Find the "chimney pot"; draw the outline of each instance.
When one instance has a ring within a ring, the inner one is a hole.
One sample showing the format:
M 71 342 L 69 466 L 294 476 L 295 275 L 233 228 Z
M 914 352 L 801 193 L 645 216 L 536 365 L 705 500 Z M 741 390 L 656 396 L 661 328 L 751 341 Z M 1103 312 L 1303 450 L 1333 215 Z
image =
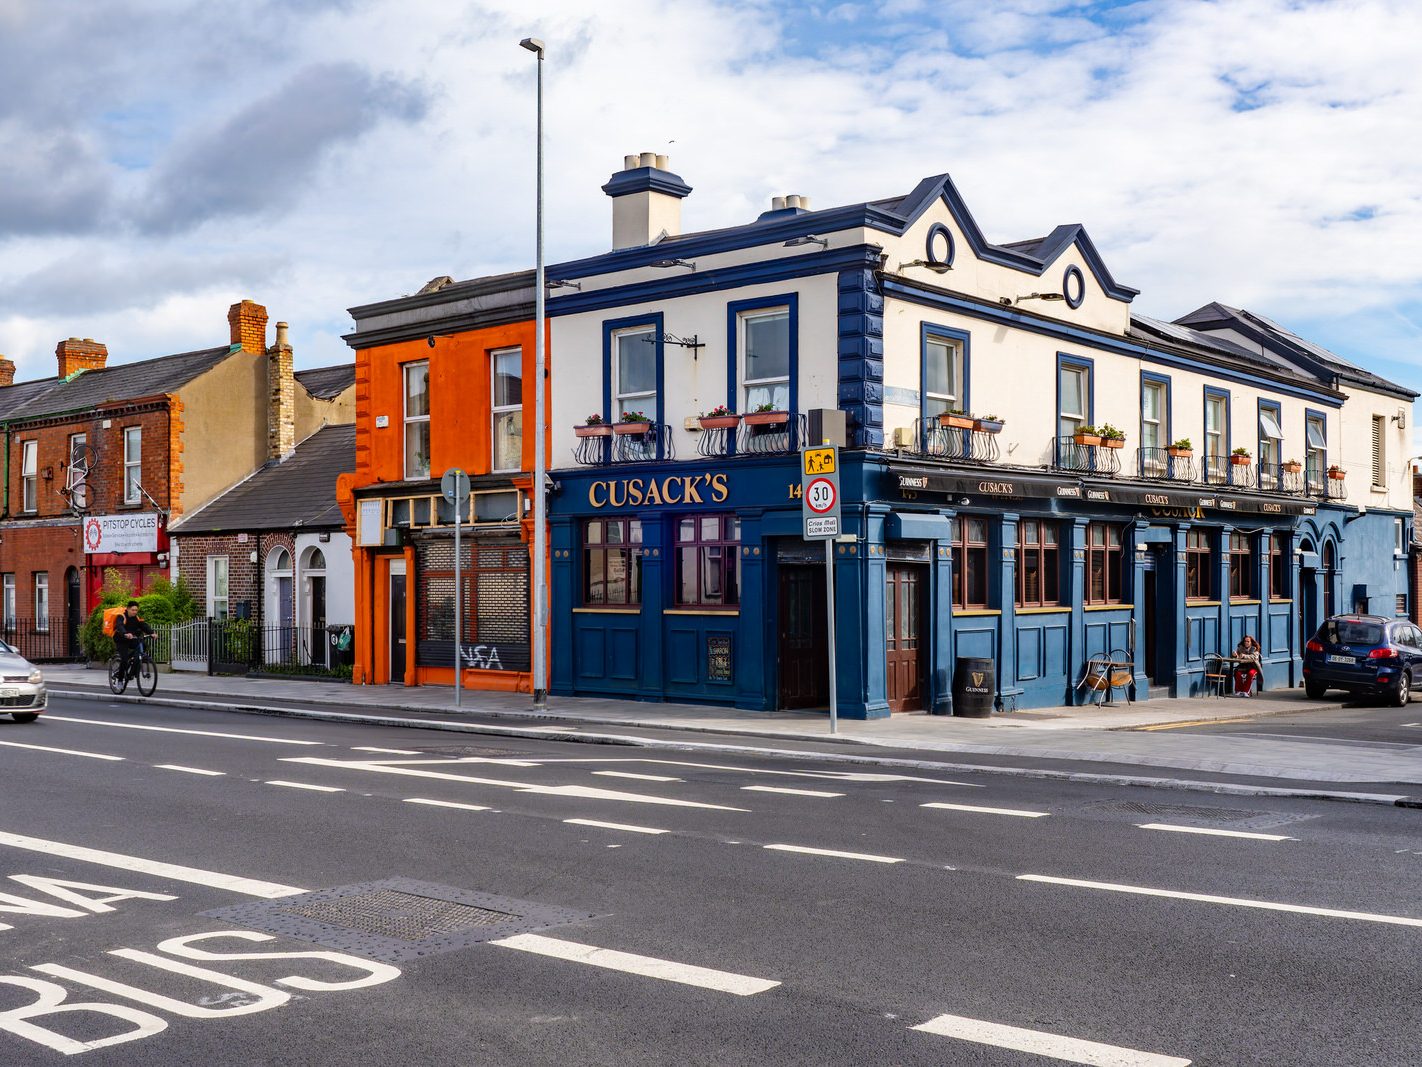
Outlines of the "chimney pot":
M 669 165 L 669 157 L 665 154 L 657 154 L 655 157 L 655 166 L 659 169 L 666 170 Z
M 614 174 L 601 190 L 613 200 L 613 249 L 648 246 L 663 230 L 669 236 L 679 236 L 681 232 L 681 200 L 692 191 L 681 178 L 667 170 L 669 159 L 651 152 L 624 156 L 625 169 Z M 654 169 L 660 173 L 647 173 Z
M 786 208 L 799 209 L 801 206 L 801 197 L 797 194 L 791 194 L 786 196 Z
M 276 346 L 280 348 L 285 347 L 290 347 L 288 336 L 288 323 L 282 321 L 276 323 L 275 328 Z
M 637 169 L 639 165 L 639 157 L 636 153 L 624 156 L 624 170 L 630 170 Z
M 807 211 L 810 210 L 811 205 L 810 196 L 801 195 L 799 198 L 799 205 L 802 209 Z
M 641 152 L 639 159 L 639 167 L 652 167 L 656 165 L 656 155 L 652 152 Z
M 771 210 L 776 211 L 785 209 L 787 205 L 785 196 L 772 196 Z

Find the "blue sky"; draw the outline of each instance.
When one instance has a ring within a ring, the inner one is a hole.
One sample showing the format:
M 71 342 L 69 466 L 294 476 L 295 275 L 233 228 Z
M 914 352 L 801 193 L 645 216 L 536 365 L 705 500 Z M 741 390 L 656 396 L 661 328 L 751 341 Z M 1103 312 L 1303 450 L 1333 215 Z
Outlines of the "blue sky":
M 531 259 L 532 69 L 517 39 L 533 33 L 548 41 L 549 256 L 572 259 L 607 248 L 611 211 L 598 187 L 631 151 L 662 150 L 693 188 L 683 225 L 696 230 L 751 220 L 778 193 L 803 192 L 821 206 L 900 195 L 929 173 L 950 172 L 990 240 L 1037 237 L 1061 222 L 1084 222 L 1117 278 L 1140 289 L 1139 312 L 1171 319 L 1213 299 L 1252 309 L 1400 382 L 1422 388 L 1422 192 L 1422 6 L 1408 0 L 1142 0 L 1126 3 L 1043 0 L 888 0 L 882 4 L 757 0 L 625 0 L 597 6 L 571 0 L 249 0 L 242 19 L 200 0 L 0 0 L 0 319 L 0 347 L 28 378 L 50 372 L 54 343 L 73 334 L 106 341 L 115 363 L 222 342 L 227 304 L 250 296 L 290 323 L 301 367 L 346 360 L 347 307 L 414 291 L 437 274 L 465 277 L 526 267 Z

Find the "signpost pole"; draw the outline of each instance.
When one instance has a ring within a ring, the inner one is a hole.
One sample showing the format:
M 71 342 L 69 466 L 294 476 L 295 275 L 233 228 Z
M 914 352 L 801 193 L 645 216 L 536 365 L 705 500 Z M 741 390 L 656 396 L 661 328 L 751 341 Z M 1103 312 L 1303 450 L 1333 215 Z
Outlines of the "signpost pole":
M 825 548 L 827 650 L 828 654 L 828 689 L 830 734 L 837 734 L 837 679 L 835 589 L 833 569 L 833 543 L 840 536 L 842 528 L 842 509 L 837 447 L 830 445 L 804 449 L 801 454 L 802 472 L 802 537 L 807 540 L 823 540 Z
M 462 499 L 457 495 L 454 504 L 455 515 L 454 544 L 455 566 L 454 627 L 454 677 L 455 703 L 456 707 L 462 707 L 462 553 L 461 549 Z
M 833 540 L 827 538 L 824 542 L 825 552 L 826 580 L 826 613 L 828 636 L 828 678 L 830 734 L 837 734 L 837 678 L 835 586 L 833 572 Z

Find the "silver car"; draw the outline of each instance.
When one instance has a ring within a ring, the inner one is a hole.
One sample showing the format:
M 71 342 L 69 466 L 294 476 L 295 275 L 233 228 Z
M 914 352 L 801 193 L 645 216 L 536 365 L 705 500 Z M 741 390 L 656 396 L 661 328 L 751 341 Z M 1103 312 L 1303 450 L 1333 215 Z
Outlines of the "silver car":
M 33 722 L 47 707 L 47 694 L 42 671 L 22 656 L 16 648 L 0 640 L 0 714 L 9 713 L 16 722 L 24 723 Z

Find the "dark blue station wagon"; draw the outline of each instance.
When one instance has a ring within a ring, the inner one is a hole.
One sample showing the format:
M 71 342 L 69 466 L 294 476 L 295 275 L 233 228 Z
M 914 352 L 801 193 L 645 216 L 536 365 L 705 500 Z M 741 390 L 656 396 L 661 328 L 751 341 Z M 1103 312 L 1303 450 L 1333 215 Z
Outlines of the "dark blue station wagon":
M 1407 620 L 1366 615 L 1346 615 L 1328 618 L 1306 645 L 1303 668 L 1307 697 L 1318 699 L 1329 689 L 1341 689 L 1356 695 L 1379 697 L 1398 707 L 1404 706 L 1410 701 L 1412 687 L 1422 682 L 1422 630 Z

